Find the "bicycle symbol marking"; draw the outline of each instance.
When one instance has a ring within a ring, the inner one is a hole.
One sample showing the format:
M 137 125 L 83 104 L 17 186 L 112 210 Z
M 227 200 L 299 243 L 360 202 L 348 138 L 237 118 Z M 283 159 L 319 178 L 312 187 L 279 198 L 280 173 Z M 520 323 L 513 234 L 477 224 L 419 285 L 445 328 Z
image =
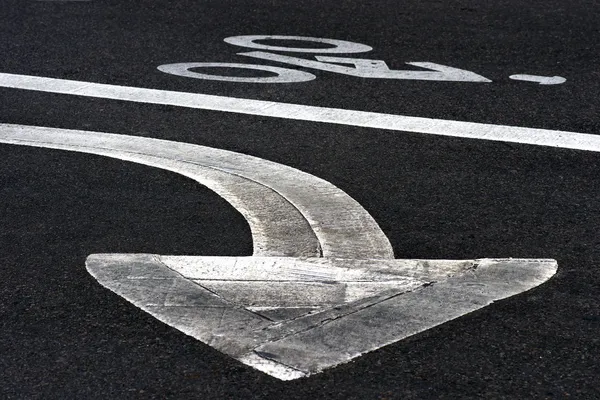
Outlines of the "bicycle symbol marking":
M 491 83 L 492 80 L 470 71 L 430 62 L 407 62 L 406 64 L 425 69 L 425 71 L 411 70 L 391 70 L 383 60 L 332 56 L 331 54 L 344 54 L 365 53 L 371 51 L 372 47 L 363 44 L 341 40 L 311 37 L 274 35 L 246 35 L 224 38 L 226 43 L 241 47 L 269 51 L 255 51 L 236 53 L 238 55 L 300 67 L 363 78 L 380 79 L 442 81 Z M 166 73 L 189 78 L 245 83 L 294 83 L 311 81 L 317 78 L 313 73 L 289 68 L 255 64 L 208 62 L 186 62 L 160 65 L 157 69 Z M 211 74 L 196 71 L 202 68 L 224 68 L 258 70 L 274 74 L 276 76 L 248 77 Z M 552 77 L 522 74 L 509 76 L 509 79 L 533 82 L 544 85 L 563 84 L 567 79 L 557 76 Z M 328 45 L 330 47 L 298 47 L 276 46 L 258 43 L 267 40 L 306 42 Z M 273 52 L 305 53 L 314 55 L 315 60 L 274 53 Z

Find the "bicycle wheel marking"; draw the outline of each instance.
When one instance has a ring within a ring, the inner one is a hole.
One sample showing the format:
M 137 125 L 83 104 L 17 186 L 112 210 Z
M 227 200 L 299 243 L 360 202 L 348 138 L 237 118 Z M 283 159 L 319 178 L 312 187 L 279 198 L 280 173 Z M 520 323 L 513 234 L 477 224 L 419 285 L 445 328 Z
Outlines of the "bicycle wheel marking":
M 259 49 L 263 50 L 292 52 L 329 54 L 334 53 L 359 53 L 371 51 L 372 47 L 362 44 L 342 40 L 321 38 L 298 36 L 268 35 L 247 35 L 243 36 L 236 36 L 225 38 L 224 41 L 229 44 L 236 45 L 241 47 Z M 255 43 L 259 40 L 284 40 L 300 42 L 310 42 L 334 46 L 333 47 L 317 48 L 305 48 L 281 46 L 275 46 Z
M 310 73 L 291 69 L 251 64 L 231 63 L 206 63 L 201 62 L 197 63 L 185 63 L 167 64 L 159 66 L 158 71 L 189 78 L 235 82 L 256 83 L 283 83 L 304 82 L 316 79 L 316 76 Z M 273 77 L 241 77 L 217 75 L 198 72 L 196 71 L 190 71 L 191 69 L 206 68 L 215 68 L 213 67 L 226 68 L 234 68 L 264 71 L 277 74 Z

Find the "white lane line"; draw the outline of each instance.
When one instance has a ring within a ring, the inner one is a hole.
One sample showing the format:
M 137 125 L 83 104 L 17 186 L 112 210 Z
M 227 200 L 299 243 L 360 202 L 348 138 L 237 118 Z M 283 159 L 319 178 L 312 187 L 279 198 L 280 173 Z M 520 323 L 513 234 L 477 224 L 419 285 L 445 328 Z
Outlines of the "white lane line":
M 176 172 L 189 177 L 210 188 L 227 200 L 246 217 L 251 227 L 254 243 L 254 255 L 275 256 L 320 256 L 319 247 L 324 257 L 383 259 L 394 259 L 393 250 L 386 236 L 368 212 L 357 202 L 337 187 L 322 179 L 287 166 L 243 154 L 197 145 L 151 138 L 85 131 L 6 124 L 0 124 L 0 142 L 6 143 L 67 150 L 102 155 L 152 166 Z
M 0 73 L 0 87 L 4 87 L 136 102 L 177 106 L 280 118 L 328 123 L 436 135 L 555 147 L 600 152 L 600 135 L 553 130 L 520 127 L 436 119 L 312 106 L 191 93 L 122 86 L 13 74 Z
M 558 76 L 554 76 L 550 77 L 546 76 L 531 75 L 523 74 L 516 74 L 509 76 L 509 78 L 515 80 L 535 82 L 541 85 L 550 85 L 561 84 L 565 82 L 566 78 Z

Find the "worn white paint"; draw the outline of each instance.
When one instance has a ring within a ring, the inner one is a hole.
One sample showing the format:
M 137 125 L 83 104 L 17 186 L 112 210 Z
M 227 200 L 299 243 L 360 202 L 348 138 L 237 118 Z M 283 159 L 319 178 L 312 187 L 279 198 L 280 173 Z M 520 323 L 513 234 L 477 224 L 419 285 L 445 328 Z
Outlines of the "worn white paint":
M 272 61 L 308 68 L 363 78 L 386 79 L 441 81 L 476 82 L 491 82 L 491 80 L 469 71 L 428 62 L 408 62 L 407 64 L 432 70 L 428 71 L 390 70 L 386 63 L 381 60 L 362 59 L 326 56 L 315 56 L 318 61 L 265 52 L 255 51 L 253 52 L 237 53 L 239 55 Z M 337 64 L 351 64 L 355 67 L 348 67 Z
M 244 363 L 282 380 L 289 380 L 307 376 L 348 361 L 361 355 L 486 306 L 496 301 L 528 290 L 545 282 L 557 271 L 555 260 L 519 259 L 489 259 L 452 261 L 424 260 L 359 260 L 364 267 L 386 265 L 392 270 L 398 270 L 397 277 L 380 277 L 369 282 L 326 281 L 312 280 L 280 281 L 276 270 L 265 279 L 242 280 L 213 274 L 213 279 L 192 280 L 173 269 L 173 257 L 143 254 L 96 254 L 88 257 L 86 264 L 88 271 L 103 285 L 162 321 Z M 216 263 L 213 257 L 180 256 L 178 261 L 200 270 Z M 242 264 L 250 270 L 260 270 L 260 266 L 270 262 L 269 258 L 233 257 L 227 263 Z M 401 271 L 416 263 L 424 273 L 420 282 L 409 276 L 403 277 Z M 327 261 L 336 269 L 351 267 L 357 260 L 335 259 Z M 304 258 L 302 264 L 320 266 L 322 258 Z M 294 258 L 273 258 L 273 262 L 283 265 L 296 262 Z M 367 272 L 377 277 L 377 272 Z
M 210 188 L 227 200 L 242 213 L 250 224 L 255 244 L 254 255 L 293 256 L 359 257 L 378 259 L 392 259 L 394 255 L 389 241 L 378 225 L 363 207 L 344 192 L 327 181 L 284 165 L 242 154 L 203 146 L 144 137 L 6 124 L 0 124 L 0 142 L 66 150 L 107 156 L 152 166 L 175 172 L 188 177 Z
M 521 74 L 517 74 L 509 76 L 510 79 L 522 81 L 528 81 L 538 83 L 541 85 L 552 85 L 561 84 L 566 82 L 566 78 L 558 76 L 554 76 L 550 77 L 548 76 L 544 76 Z
M 5 87 L 46 92 L 155 104 L 178 106 L 197 109 L 211 110 L 306 121 L 328 123 L 371 128 L 474 139 L 488 140 L 591 151 L 600 151 L 600 135 L 553 130 L 428 118 L 341 109 L 211 95 L 141 88 L 23 75 L 0 73 L 0 87 Z
M 298 36 L 272 35 L 246 35 L 242 36 L 234 36 L 223 39 L 227 43 L 242 47 L 274 51 L 294 52 L 327 54 L 336 53 L 360 53 L 372 51 L 372 47 L 362 44 L 342 40 L 322 38 Z M 277 46 L 255 43 L 262 40 L 273 40 L 297 42 L 308 42 L 328 45 L 325 47 L 316 48 L 312 47 L 307 48 L 297 47 Z
M 390 70 L 384 61 L 368 59 L 326 56 L 315 56 L 318 61 L 258 51 L 237 54 L 251 57 L 330 72 L 364 78 L 442 81 L 477 82 L 491 82 L 490 80 L 472 72 L 429 62 L 411 62 L 407 64 L 424 68 L 434 71 L 420 71 Z M 256 83 L 287 83 L 304 82 L 316 79 L 314 75 L 300 71 L 252 64 L 195 62 L 189 63 L 166 64 L 158 67 L 160 71 L 184 77 L 235 82 Z M 330 54 L 334 53 L 359 53 L 373 50 L 370 46 L 341 40 L 309 37 L 273 35 L 251 35 L 224 38 L 225 42 L 243 47 L 274 51 Z M 229 74 L 225 75 L 208 74 L 189 70 L 193 68 L 205 68 L 207 67 L 236 68 L 262 70 L 275 73 L 276 77 L 236 77 Z M 305 48 L 265 45 L 255 42 L 259 40 L 279 40 L 313 42 L 334 46 L 323 48 Z M 355 67 L 342 66 L 338 64 L 351 64 Z
M 191 178 L 215 190 L 244 215 L 250 224 L 255 245 L 254 257 L 163 256 L 148 254 L 97 254 L 87 257 L 86 268 L 100 283 L 160 320 L 251 366 L 280 379 L 288 380 L 306 376 L 347 361 L 360 355 L 541 284 L 556 272 L 555 260 L 394 260 L 388 240 L 370 215 L 355 201 L 329 182 L 286 166 L 242 154 L 195 145 L 143 137 L 6 124 L 0 124 L 0 142 L 4 143 L 80 152 L 111 157 L 169 170 Z
M 213 80 L 234 82 L 255 83 L 290 83 L 310 81 L 316 79 L 316 76 L 310 73 L 296 70 L 262 65 L 233 63 L 214 63 L 196 62 L 194 63 L 179 63 L 162 65 L 156 68 L 163 72 L 179 76 L 191 78 Z M 276 76 L 256 77 L 240 77 L 225 75 L 210 74 L 196 71 L 191 71 L 191 69 L 206 68 L 214 68 L 216 67 L 221 68 L 244 69 L 263 71 L 276 74 Z

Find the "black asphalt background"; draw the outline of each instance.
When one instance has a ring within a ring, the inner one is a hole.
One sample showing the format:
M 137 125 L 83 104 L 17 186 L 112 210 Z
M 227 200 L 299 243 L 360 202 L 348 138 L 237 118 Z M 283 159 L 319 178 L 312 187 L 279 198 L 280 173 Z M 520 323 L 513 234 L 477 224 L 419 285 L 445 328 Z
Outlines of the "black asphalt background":
M 251 235 L 243 217 L 212 192 L 178 175 L 127 162 L 80 154 L 0 144 L 0 397 L 9 399 L 174 398 L 227 399 L 600 398 L 600 242 L 597 232 L 600 221 L 600 154 L 577 151 L 404 133 L 5 89 L 0 89 L 0 122 L 98 131 L 164 138 L 232 150 L 293 166 L 329 181 L 346 191 L 371 213 L 388 236 L 398 258 L 542 257 L 559 260 L 559 273 L 547 284 L 304 380 L 282 382 L 243 365 L 161 323 L 100 286 L 83 268 L 86 255 L 100 252 L 148 252 L 160 254 L 251 255 Z M 152 1 L 42 2 L 2 0 L 0 12 L 0 72 L 14 73 L 446 119 L 600 133 L 599 99 L 600 79 L 600 3 L 596 1 L 372 1 Z M 168 75 L 155 70 L 158 65 L 176 62 L 241 62 L 271 64 L 234 55 L 245 50 L 222 42 L 226 36 L 256 34 L 295 35 L 343 39 L 371 45 L 374 50 L 361 56 L 384 60 L 399 70 L 408 61 L 429 61 L 473 71 L 495 81 L 490 84 L 367 80 L 317 71 L 317 80 L 299 84 L 265 85 L 202 81 Z M 517 73 L 566 76 L 564 85 L 544 86 L 507 79 Z

